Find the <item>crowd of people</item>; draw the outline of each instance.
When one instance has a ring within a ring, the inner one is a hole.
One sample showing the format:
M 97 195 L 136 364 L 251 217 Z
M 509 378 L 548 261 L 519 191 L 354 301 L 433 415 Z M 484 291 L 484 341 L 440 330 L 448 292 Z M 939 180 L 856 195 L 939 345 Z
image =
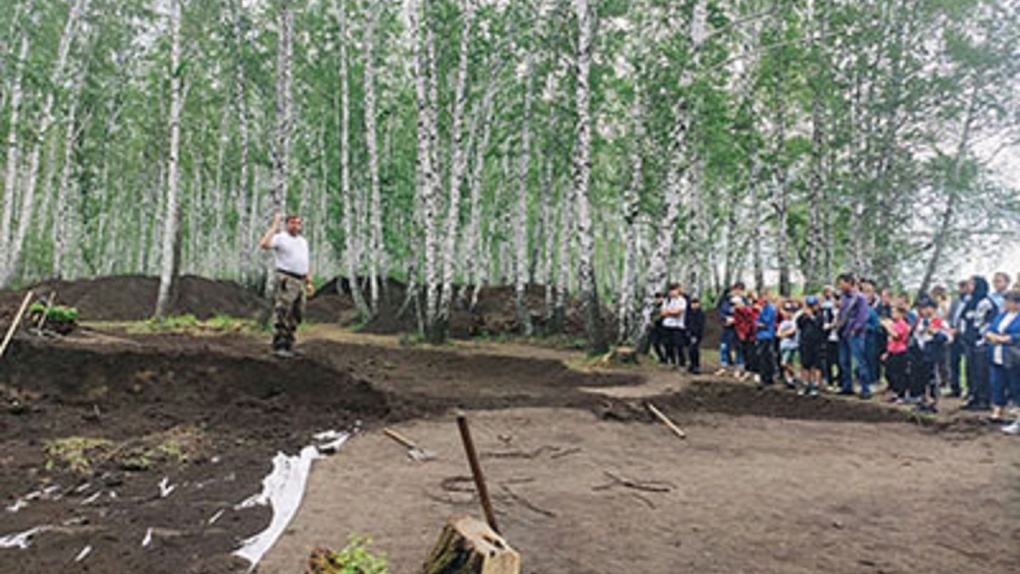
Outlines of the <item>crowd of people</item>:
M 982 275 L 959 281 L 954 295 L 941 286 L 913 297 L 877 287 L 873 281 L 846 274 L 838 276 L 836 287 L 826 286 L 820 293 L 784 298 L 767 289 L 755 294 L 738 282 L 725 292 L 717 308 L 722 327 L 719 375 L 730 374 L 742 379 L 752 379 L 762 388 L 781 383 L 805 396 L 816 396 L 827 391 L 869 400 L 879 391 L 886 401 L 912 406 L 921 413 L 937 413 L 942 396 L 965 398 L 965 410 L 988 411 L 987 421 L 1002 425 L 1003 432 L 1020 436 L 1020 276 L 1011 289 L 1009 275 L 996 272 L 991 285 Z M 680 284 L 671 284 L 666 294 L 657 296 L 651 346 L 662 363 L 697 374 L 700 369 L 700 346 L 704 333 L 705 316 L 697 297 L 687 297 Z

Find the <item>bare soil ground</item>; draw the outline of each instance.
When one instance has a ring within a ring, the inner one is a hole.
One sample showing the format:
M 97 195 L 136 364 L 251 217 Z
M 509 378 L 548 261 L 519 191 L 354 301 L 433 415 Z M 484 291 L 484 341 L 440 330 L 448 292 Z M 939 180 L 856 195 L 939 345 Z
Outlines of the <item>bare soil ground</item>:
M 905 573 L 1016 572 L 1020 534 L 1020 471 L 1017 445 L 995 435 L 970 436 L 932 432 L 901 423 L 838 422 L 674 411 L 690 436 L 684 443 L 660 426 L 605 421 L 582 410 L 531 408 L 470 413 L 503 535 L 523 554 L 524 572 L 675 574 L 679 572 L 716 573 Z M 297 572 L 313 545 L 341 546 L 351 533 L 372 536 L 376 548 L 386 553 L 394 572 L 418 572 L 445 519 L 454 513 L 481 514 L 454 422 L 449 420 L 411 421 L 396 428 L 439 455 L 436 460 L 418 464 L 406 458 L 401 448 L 378 433 L 360 434 L 337 455 L 316 465 L 301 511 L 258 571 L 271 574 Z
M 449 513 L 479 513 L 449 411 L 468 409 L 506 535 L 525 557 L 525 572 L 920 572 L 1015 572 L 1020 560 L 1020 443 L 946 405 L 936 423 L 912 422 L 898 409 L 831 397 L 809 399 L 708 376 L 690 377 L 649 366 L 592 370 L 578 353 L 511 343 L 461 341 L 440 349 L 402 344 L 399 336 L 366 335 L 319 324 L 299 334 L 306 356 L 285 362 L 268 356 L 266 338 L 243 335 L 133 335 L 112 327 L 88 329 L 64 339 L 44 339 L 22 332 L 0 364 L 0 499 L 5 507 L 0 537 L 46 525 L 26 549 L 0 549 L 0 572 L 197 573 L 245 572 L 248 564 L 230 557 L 238 542 L 268 526 L 269 510 L 234 508 L 258 490 L 278 449 L 294 454 L 319 430 L 361 429 L 334 457 L 316 462 L 301 512 L 258 571 L 297 573 L 314 545 L 342 546 L 351 533 L 369 534 L 390 557 L 394 572 L 415 572 Z M 414 463 L 379 431 L 391 424 L 440 455 L 434 462 Z M 681 443 L 642 409 L 650 399 L 686 429 L 690 438 Z M 57 449 L 75 445 L 91 447 L 77 456 Z

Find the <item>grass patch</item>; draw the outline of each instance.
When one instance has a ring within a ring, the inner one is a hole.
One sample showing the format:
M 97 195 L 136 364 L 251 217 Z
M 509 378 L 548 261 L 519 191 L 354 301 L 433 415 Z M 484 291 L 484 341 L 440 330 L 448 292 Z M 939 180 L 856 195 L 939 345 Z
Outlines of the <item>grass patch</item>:
M 388 574 L 389 570 L 385 556 L 372 550 L 370 539 L 353 534 L 348 544 L 343 550 L 337 551 L 322 548 L 318 548 L 313 551 L 308 561 L 306 572 L 310 574 Z
M 113 449 L 114 445 L 110 440 L 76 436 L 46 441 L 43 448 L 47 458 L 45 467 L 47 471 L 62 470 L 67 470 L 80 475 L 86 475 L 91 474 L 94 464 L 104 459 Z
M 257 333 L 262 330 L 255 320 L 244 319 L 223 315 L 218 315 L 206 320 L 200 320 L 193 314 L 182 315 L 166 317 L 161 319 L 152 319 L 127 325 L 126 331 L 131 334 L 176 334 L 180 333 L 194 335 L 235 333 Z

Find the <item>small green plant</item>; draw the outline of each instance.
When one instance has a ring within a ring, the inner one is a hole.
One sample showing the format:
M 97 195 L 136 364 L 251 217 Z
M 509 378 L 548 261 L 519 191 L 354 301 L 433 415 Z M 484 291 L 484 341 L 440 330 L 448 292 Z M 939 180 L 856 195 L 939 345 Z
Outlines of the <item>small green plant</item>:
M 373 551 L 370 547 L 372 541 L 367 537 L 352 535 L 347 546 L 339 552 L 322 548 L 318 548 L 313 551 L 309 559 L 306 574 L 388 574 L 388 566 L 384 555 Z
M 51 440 L 44 443 L 44 451 L 47 457 L 45 468 L 49 471 L 65 468 L 75 473 L 82 475 L 90 474 L 95 457 L 106 453 L 113 448 L 113 443 L 105 439 L 82 437 L 74 437 Z

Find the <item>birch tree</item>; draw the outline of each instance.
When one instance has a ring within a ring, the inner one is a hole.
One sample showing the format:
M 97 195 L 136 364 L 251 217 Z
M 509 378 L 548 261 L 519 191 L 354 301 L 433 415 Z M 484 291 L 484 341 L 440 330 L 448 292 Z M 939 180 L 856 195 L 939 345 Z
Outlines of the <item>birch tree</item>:
M 169 314 L 173 302 L 180 252 L 179 218 L 179 157 L 181 128 L 180 124 L 183 105 L 183 75 L 181 45 L 181 0 L 170 0 L 169 27 L 171 38 L 170 79 L 170 114 L 169 123 L 170 137 L 167 166 L 166 194 L 164 224 L 162 232 L 162 253 L 159 288 L 154 314 L 155 319 L 162 319 Z
M 350 95 L 348 72 L 348 55 L 347 46 L 350 38 L 346 20 L 346 4 L 344 0 L 338 0 L 334 5 L 339 32 L 339 40 L 340 121 L 340 175 L 345 245 L 344 252 L 344 262 L 352 297 L 360 317 L 366 320 L 372 313 L 364 299 L 357 273 L 358 246 L 355 225 L 355 204 L 351 188 L 350 173 Z
M 378 312 L 380 300 L 380 284 L 381 260 L 383 249 L 383 222 L 379 167 L 378 133 L 376 114 L 376 91 L 375 36 L 381 7 L 379 3 L 369 0 L 366 7 L 367 17 L 364 52 L 364 106 L 365 138 L 368 157 L 368 166 L 370 187 L 369 222 L 370 229 L 369 238 L 368 255 L 370 295 L 370 306 L 373 313 Z
M 465 0 L 463 7 L 462 22 L 452 118 L 449 179 L 446 223 L 443 244 L 443 271 L 441 297 L 439 304 L 440 322 L 447 323 L 453 294 L 457 254 L 456 250 L 459 230 L 462 185 L 467 165 L 467 154 L 464 145 L 464 137 L 463 122 L 466 104 L 470 40 L 475 8 L 474 0 Z
M 591 352 L 597 354 L 607 352 L 608 345 L 601 318 L 600 301 L 593 264 L 595 252 L 590 199 L 592 124 L 590 108 L 590 74 L 593 52 L 593 38 L 595 30 L 595 18 L 594 7 L 586 0 L 574 0 L 579 32 L 576 57 L 577 85 L 576 89 L 577 127 L 576 145 L 573 169 L 574 185 L 574 200 L 577 214 L 576 229 L 579 246 L 578 273 L 586 331 Z
M 535 58 L 534 39 L 526 49 L 525 61 L 522 80 L 524 84 L 523 105 L 520 140 L 518 154 L 518 178 L 515 211 L 514 234 L 515 269 L 514 276 L 515 308 L 518 323 L 522 334 L 530 337 L 533 333 L 533 326 L 526 298 L 529 271 L 528 228 L 529 188 L 531 157 L 531 118 L 533 91 Z

